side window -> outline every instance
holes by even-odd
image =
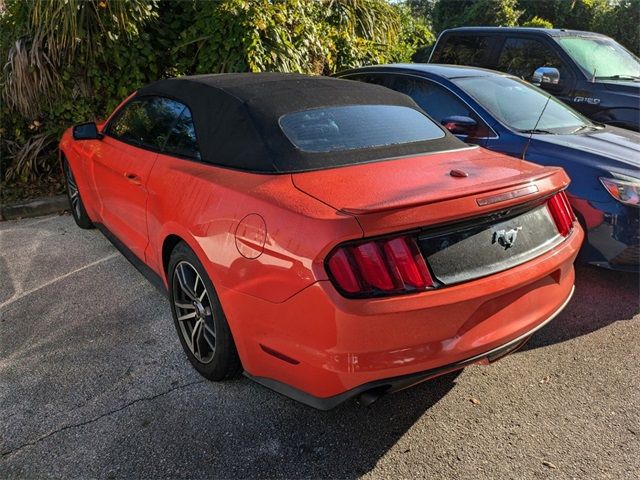
[[[564,67],[559,57],[546,45],[538,40],[519,38],[508,38],[504,43],[502,50],[499,57],[496,69],[519,77],[529,82],[535,70],[540,67],[553,67],[558,69],[560,73],[560,83],[566,78],[567,71]]]
[[[164,149],[165,153],[178,155],[200,160],[201,158],[198,145],[192,116],[189,108],[185,106],[179,118],[171,129],[169,136]]]
[[[487,67],[490,57],[491,51],[495,42],[495,37],[483,35],[451,35],[444,38],[443,44],[437,48],[430,63],[435,63]]]
[[[444,119],[451,116],[465,116],[473,119],[479,124],[475,134],[476,137],[484,137],[493,136],[493,132],[469,106],[454,94],[443,87],[427,80],[415,78],[398,76],[393,87],[396,90],[409,96],[425,111],[434,119],[442,125]]]
[[[145,148],[160,150],[164,147],[171,127],[186,107],[180,103],[163,97],[142,97],[133,100],[127,104],[117,113],[115,118],[110,122],[106,133],[114,138]]]

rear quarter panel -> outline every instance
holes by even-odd
[[[171,235],[177,235],[193,249],[203,263],[214,285],[252,295],[274,303],[282,302],[318,280],[327,278],[323,269],[313,269],[318,256],[340,241],[362,237],[362,231],[352,216],[342,214],[300,192],[293,186],[290,175],[261,175],[229,170],[198,162],[160,155],[147,185],[149,192],[147,219],[149,228],[150,243],[146,253],[147,263],[166,280],[165,265],[162,255],[164,240]]]

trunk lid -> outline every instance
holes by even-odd
[[[562,169],[554,167],[542,167],[523,161],[475,147],[463,150],[417,156],[319,171],[292,174],[293,183],[300,190],[343,213],[354,215],[360,223],[366,236],[381,234],[394,231],[425,227],[472,218],[544,197],[566,186],[570,182]],[[453,171],[462,172],[468,176],[457,177]],[[504,200],[494,201],[496,196],[504,194]]]

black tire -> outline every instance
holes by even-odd
[[[77,226],[83,229],[90,229],[95,228],[87,213],[81,198],[79,190],[72,171],[66,159],[63,159],[63,167],[67,189],[67,195],[71,212]]]
[[[209,380],[220,381],[238,376],[243,370],[230,329],[213,285],[200,261],[195,254],[184,242],[179,242],[171,253],[168,269],[169,295],[174,324],[183,348],[190,362],[201,375]]]

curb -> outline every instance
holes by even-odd
[[[0,220],[10,220],[34,217],[55,213],[59,213],[69,209],[69,204],[67,196],[63,194],[51,197],[41,197],[34,199],[0,206]]]

